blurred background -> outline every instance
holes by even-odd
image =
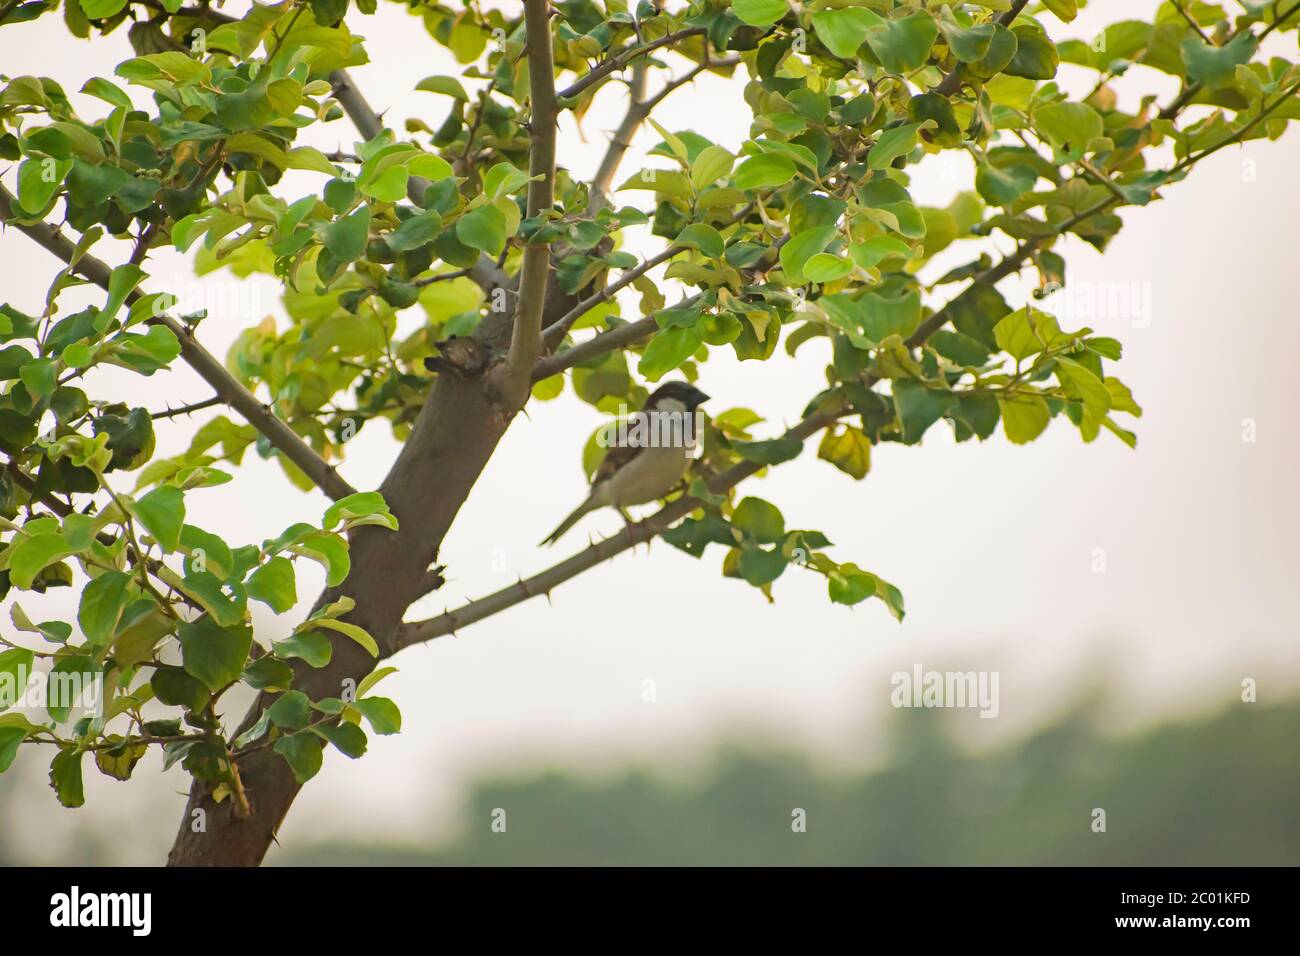
[[[1068,317],[1125,343],[1119,373],[1144,409],[1136,452],[1106,434],[1088,446],[1062,421],[1031,445],[957,443],[939,426],[918,447],[879,446],[861,484],[805,455],[742,489],[780,503],[791,525],[825,529],[839,558],[878,572],[905,592],[909,616],[899,626],[876,601],[852,610],[828,603],[821,578],[789,572],[777,582],[772,606],[749,586],[720,577],[721,551],[696,560],[660,542],[590,571],[554,593],[394,659],[401,671],[380,685],[404,710],[403,733],[375,739],[357,763],[334,753],[294,805],[268,863],[1124,863],[1275,864],[1300,862],[1296,753],[1300,732],[1300,658],[1293,604],[1300,505],[1294,492],[1300,445],[1293,395],[1300,232],[1300,132],[1285,137],[1220,151],[1148,208],[1123,210],[1125,227],[1103,256],[1078,241],[1066,244]],[[566,393],[514,423],[443,547],[450,583],[410,612],[425,617],[538,571],[621,524],[617,515],[591,516],[553,553],[534,545],[585,493],[579,453],[601,416]],[[86,807],[63,810],[46,783],[48,755],[27,747],[0,781],[0,864],[161,863],[179,823],[187,777],[149,756],[128,784],[88,775]],[[393,129],[415,115],[437,127],[446,102],[410,89],[425,75],[460,71],[400,7],[384,3],[376,17],[348,17],[376,61],[352,72]],[[326,500],[290,489],[275,464],[249,456],[231,483],[193,497],[192,519],[237,541],[260,542],[296,520],[317,520]],[[721,350],[703,370],[711,410],[749,406],[775,436],[818,388],[827,356],[811,344],[797,358],[743,366]],[[0,31],[0,69],[55,76],[89,117],[100,108],[74,90],[131,55],[125,33],[79,42],[50,16]],[[200,333],[206,347],[222,355],[243,326],[283,313],[269,277],[193,276],[188,259],[171,251],[149,258],[147,288],[197,289],[212,310]],[[996,719],[968,710],[897,709],[890,704],[892,674],[923,670],[997,672],[1000,692]],[[694,129],[733,149],[747,136],[741,73],[731,83],[711,76],[667,99],[657,117],[668,130]],[[0,233],[0,299],[30,312],[43,298],[57,263],[22,235]],[[108,370],[89,378],[88,392],[154,408],[208,398],[204,385],[184,369],[149,380]],[[580,174],[593,172],[622,111],[622,88],[609,86],[581,127],[564,126],[560,161]],[[342,471],[356,487],[375,487],[397,450],[392,436],[377,422],[357,435]],[[1152,14],[1155,2],[1095,0],[1072,25],[1046,20],[1054,38],[1090,38],[1108,22]],[[941,206],[971,181],[969,168],[927,164],[911,185],[918,202]],[[1117,85],[1124,105],[1175,90],[1169,77],[1135,66]],[[22,595],[34,620],[71,616],[74,594]],[[158,455],[176,453],[207,413],[160,427]],[[264,640],[285,636],[315,592],[302,584],[303,609],[256,622]],[[355,134],[344,120],[313,131],[314,146],[349,149]],[[657,137],[642,135],[624,167],[632,175]],[[291,198],[319,188],[318,178],[284,179]],[[1090,78],[1063,66],[1061,84],[1078,94]],[[1029,295],[1015,276],[999,287],[1014,305]],[[94,293],[76,289],[61,297],[68,309],[95,302]],[[970,244],[933,263],[936,272],[971,257]],[[1106,832],[1093,832],[1094,810],[1106,810]],[[806,813],[806,833],[791,831],[794,811]]]

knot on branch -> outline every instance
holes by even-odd
[[[434,343],[439,352],[438,355],[427,357],[424,361],[425,366],[430,372],[450,373],[462,378],[469,378],[481,375],[487,366],[487,355],[481,344],[472,337],[453,336],[449,339]]]

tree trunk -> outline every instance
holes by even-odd
[[[396,532],[374,527],[357,528],[351,542],[351,571],[343,584],[320,595],[317,606],[348,595],[357,605],[346,618],[368,629],[381,647],[381,659],[390,652],[392,638],[408,606],[430,590],[429,568],[446,533],[508,425],[510,418],[488,399],[480,376],[464,378],[448,371],[438,376],[410,436],[380,489],[400,526]],[[217,803],[211,797],[211,785],[195,780],[167,865],[176,866],[252,866],[260,864],[299,789],[286,760],[268,747],[240,759],[238,770],[251,807],[251,816],[237,818],[232,799]],[[378,662],[351,639],[332,639],[333,655],[328,665],[317,670],[295,659],[293,687],[314,699],[340,696],[348,679],[358,683]],[[255,722],[274,695],[261,694],[247,715],[239,731]],[[205,829],[196,829],[201,818]]]

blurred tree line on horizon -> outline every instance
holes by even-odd
[[[525,778],[483,778],[471,788],[462,817],[474,824],[448,845],[423,847],[330,843],[272,850],[271,865],[1295,865],[1300,863],[1300,777],[1296,763],[1300,726],[1300,700],[1281,706],[1236,703],[1215,714],[1119,736],[1101,734],[1083,707],[1015,743],[981,754],[967,753],[953,738],[950,714],[911,710],[891,722],[893,756],[883,769],[857,774],[821,768],[801,755],[732,744],[722,747],[696,785],[674,785],[640,769],[597,781],[561,769]],[[806,810],[807,832],[792,832],[792,809]],[[1106,810],[1106,833],[1092,832],[1093,809]],[[491,831],[494,809],[506,810],[506,833]]]
[[[1214,714],[1164,723],[1130,734],[1114,735],[1098,731],[1087,702],[1023,738],[981,753],[969,753],[955,738],[956,721],[970,712],[905,710],[888,723],[891,755],[882,769],[852,773],[794,752],[762,747],[751,734],[719,747],[690,784],[669,782],[650,770],[632,769],[598,779],[563,768],[529,776],[487,775],[471,785],[460,817],[471,825],[447,844],[290,843],[271,851],[270,865],[1268,865],[1300,865],[1300,775],[1297,771],[1300,699],[1278,706],[1234,703]],[[0,865],[113,865],[112,842],[78,840],[77,859],[16,856],[9,838],[15,827],[8,801],[33,797],[33,780],[0,775]],[[493,833],[490,828],[494,808],[506,809],[507,833]],[[791,810],[806,810],[807,833],[791,832]],[[1106,809],[1107,833],[1091,832],[1092,810]],[[86,838],[96,831],[88,818],[79,820]]]

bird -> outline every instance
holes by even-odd
[[[673,381],[662,385],[652,393],[630,423],[620,423],[617,434],[593,477],[589,495],[541,544],[552,545],[583,516],[599,507],[614,506],[630,525],[631,521],[625,510],[628,506],[647,503],[666,496],[686,473],[696,448],[695,412],[710,396],[687,382]]]

